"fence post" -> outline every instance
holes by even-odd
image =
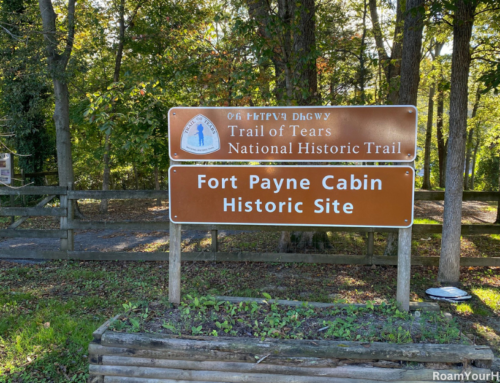
[[[213,252],[217,252],[218,250],[218,230],[211,230],[211,251]]]
[[[68,203],[67,194],[63,195],[62,193],[59,197],[60,197],[60,207],[69,210],[68,207]],[[60,241],[60,250],[63,251],[68,251],[68,239],[70,238],[61,238]],[[61,217],[60,220],[60,229],[63,230],[67,230],[66,228],[68,220],[67,214],[65,217]]]
[[[21,176],[22,180],[21,182],[21,186],[24,186],[26,183],[26,176],[24,170],[25,169],[21,169]],[[26,206],[26,202],[25,195],[23,195],[22,198],[22,204],[24,208]]]
[[[179,304],[181,299],[181,225],[170,222],[169,231],[170,242],[169,249],[169,302],[175,304]],[[175,161],[171,161],[169,166],[180,165],[180,162]]]
[[[14,168],[14,159],[12,153],[9,156],[10,167],[11,175],[11,185],[14,186],[14,177],[15,173]],[[15,196],[12,193],[10,196],[10,207],[14,207]],[[15,221],[15,216],[11,216],[11,223],[12,225]]]
[[[372,263],[372,258],[374,254],[374,233],[373,231],[369,231],[366,243],[366,254],[369,259],[370,257],[370,263]]]
[[[411,268],[411,250],[412,228],[413,227],[399,229],[398,244],[398,253],[397,276],[397,300],[400,310],[409,311],[410,290]]]
[[[74,218],[74,214],[75,200],[73,200],[69,199],[66,195],[67,201],[67,219],[66,223],[68,224],[73,223]],[[74,231],[75,230],[71,229],[67,231],[67,251],[74,251]],[[68,191],[73,190],[73,183],[69,181],[67,189]]]

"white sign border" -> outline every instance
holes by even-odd
[[[198,222],[176,221],[172,219],[172,211],[169,207],[169,221],[175,224],[212,225],[234,225],[257,226],[279,226],[302,227],[355,227],[378,228],[398,228],[396,229],[408,228],[413,225],[414,217],[415,174],[415,170],[411,166],[383,165],[369,165],[365,166],[353,165],[343,165],[334,167],[327,165],[287,165],[230,165],[174,165],[169,167],[169,177],[168,181],[169,187],[169,206],[172,206],[171,191],[170,182],[171,184],[171,172],[173,168],[200,167],[200,168],[215,167],[234,167],[239,168],[243,167],[262,168],[272,167],[289,168],[334,168],[403,168],[411,171],[412,177],[412,199],[411,220],[407,226],[392,226],[370,225],[338,225],[316,224],[294,224],[272,223],[252,223],[218,222]]]
[[[371,162],[402,162],[409,163],[416,160],[417,152],[418,111],[416,107],[412,105],[376,105],[356,106],[350,105],[352,106],[284,106],[262,107],[174,107],[169,109],[168,114],[168,140],[169,158],[173,161],[206,162],[206,161],[221,162]],[[365,160],[361,159],[357,160],[349,159],[336,159],[332,160],[328,159],[317,159],[319,160],[307,159],[278,160],[252,159],[209,159],[197,157],[191,158],[174,158],[172,155],[170,127],[170,113],[178,109],[250,109],[286,109],[311,108],[315,109],[320,108],[329,108],[333,109],[344,108],[388,108],[386,107],[413,108],[415,115],[415,141],[414,156],[407,159],[390,160],[384,159],[375,159]]]

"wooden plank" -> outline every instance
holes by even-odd
[[[66,216],[67,210],[63,208],[51,207],[47,208],[41,207],[2,207],[0,210],[0,216],[54,216],[59,217]]]
[[[71,199],[154,199],[152,198],[168,199],[169,194],[167,190],[109,190],[105,191],[99,190],[77,190],[73,191],[68,191],[68,198]]]
[[[433,374],[436,370],[428,369],[408,370],[404,368],[385,368],[368,366],[346,365],[336,367],[322,368],[299,367],[287,365],[280,365],[216,361],[198,361],[142,358],[115,356],[103,356],[102,361],[102,365],[119,366],[155,367],[172,369],[212,371],[237,372],[243,374],[254,373],[330,377],[353,379],[368,379],[374,381],[393,382],[414,381],[418,380],[425,381],[433,381]],[[456,369],[440,370],[440,374],[458,374],[462,371],[461,367]],[[483,374],[490,373],[489,369],[471,368],[471,374]]]
[[[16,230],[8,229],[0,230],[0,237],[13,238],[66,238],[67,234],[66,230],[36,230],[20,229]]]
[[[65,229],[86,230],[140,230],[161,231],[168,230],[169,221],[151,222],[134,221],[132,222],[107,221],[88,221],[74,220],[64,226]],[[187,224],[182,226],[182,230],[197,230],[202,231],[225,230],[260,231],[290,231],[290,227],[274,226],[251,226],[237,225],[233,226],[227,225],[191,225]],[[379,228],[365,228],[337,227],[333,228],[317,227],[299,227],[292,231],[308,231],[315,230],[337,232],[366,232],[370,233],[377,232],[395,232],[399,229]],[[479,224],[475,225],[462,225],[462,235],[496,234],[500,234],[500,225],[486,224],[488,225]],[[442,232],[442,224],[413,224],[413,231],[415,235],[438,234]]]
[[[463,201],[498,201],[500,197],[500,193],[498,192],[490,192],[468,191],[463,191]]]
[[[188,381],[184,380],[160,379],[138,378],[127,377],[121,376],[105,376],[102,383],[223,383],[224,382],[204,381],[198,381],[194,382],[191,380]],[[94,382],[96,383],[100,383],[102,382]],[[89,383],[94,383],[93,381]]]
[[[195,361],[215,360],[224,361],[233,361],[255,363],[256,361],[253,356],[246,354],[237,354],[232,352],[216,351],[201,352],[180,350],[164,350],[136,349],[124,347],[114,347],[104,346],[94,343],[89,343],[89,355],[106,355],[136,357],[159,359],[167,359],[180,360],[187,359]],[[271,355],[260,363],[266,364],[271,360],[276,364],[287,364],[301,366],[312,366],[316,367],[333,366],[337,366],[337,360],[331,361],[330,359],[310,358],[284,358],[276,357]]]
[[[92,342],[89,346],[89,355],[99,355],[102,363],[103,356],[120,356],[134,358],[163,359],[199,361],[221,361],[232,362],[257,363],[255,357],[249,354],[235,353],[230,350],[226,351],[218,351],[214,350],[204,351],[183,350],[161,349],[163,350],[141,349],[137,349],[121,347],[115,347],[103,346]],[[335,358],[297,357],[285,357],[277,355],[269,354],[267,358],[261,360],[260,364],[267,364],[314,368],[337,367],[340,360]]]
[[[382,265],[397,265],[397,256],[375,256],[369,259],[365,256],[347,255],[312,254],[288,253],[222,253],[200,252],[187,252],[181,254],[181,261],[211,261],[258,262],[290,262],[335,264]],[[0,258],[9,259],[63,259],[109,261],[168,261],[170,252],[122,252],[64,251],[48,251],[26,250],[0,249]],[[492,257],[488,258],[461,258],[461,266],[491,267],[500,266],[500,257]],[[411,263],[415,266],[435,266],[439,264],[439,257],[412,257]]]
[[[247,373],[203,370],[185,370],[173,368],[145,367],[117,366],[99,365],[90,365],[89,372],[92,374],[100,374],[106,376],[105,381],[108,376],[124,376],[136,378],[159,379],[173,379],[173,380],[221,382],[236,383],[262,383],[266,382],[279,383],[362,383],[367,382],[366,378],[362,379],[310,376],[292,375],[257,373]],[[373,382],[377,380],[368,380]]]
[[[249,261],[258,262],[291,262],[314,263],[343,264],[371,264],[369,258],[364,255],[344,255],[322,254],[282,253],[267,253],[235,252],[231,253],[219,252],[215,253],[211,252],[193,252],[189,253],[182,253],[182,261],[194,261],[245,262]]]
[[[191,380],[187,381],[187,380],[158,379],[142,378],[126,377],[120,376],[106,376],[103,381],[89,382],[90,383],[221,383],[223,382],[207,381],[202,381],[198,380],[195,382]],[[439,381],[435,380],[432,382],[439,383],[462,383],[459,381]],[[360,382],[360,380],[346,379],[342,382],[350,383],[354,383]],[[266,381],[260,379],[256,381],[245,381],[245,383],[252,383],[256,382],[261,383],[269,383]],[[374,383],[379,381],[365,379],[361,381],[364,383]],[[424,381],[421,380],[417,381],[407,381],[407,383],[424,383],[430,381]],[[289,383],[295,383],[299,381],[292,379],[294,377],[289,375],[290,379]],[[331,381],[336,382],[339,380],[337,379]]]
[[[103,333],[108,329],[111,324],[120,318],[122,314],[119,314],[114,317],[108,320],[96,330],[93,333],[93,341],[96,342],[100,342]]]
[[[46,171],[46,172],[28,173],[24,173],[24,177],[29,177],[27,178],[33,177],[37,177],[53,175],[58,175],[58,172],[56,171]],[[15,174],[15,177],[19,177],[22,175],[20,174]]]
[[[500,234],[500,225],[488,224],[482,224],[466,225],[466,224],[461,226],[461,234],[464,235],[492,234]],[[440,234],[442,231],[442,224],[413,224],[413,231],[415,235],[430,234]]]
[[[88,230],[126,230],[163,231],[167,231],[169,228],[169,221],[157,222],[137,221],[133,222],[99,221],[90,221],[72,220],[64,226],[65,229]]]
[[[463,191],[463,201],[498,201],[500,196],[500,192],[489,192],[467,191]],[[444,201],[444,191],[415,191],[414,200],[439,201]]]
[[[162,334],[143,334],[119,333],[108,331],[102,335],[101,342],[102,346],[123,347],[137,349],[144,348],[158,350],[165,349],[195,351],[229,351],[257,356],[272,354],[278,356],[295,357],[337,358],[342,359],[374,359],[423,362],[462,363],[463,359],[493,361],[494,355],[490,348],[486,346],[470,346],[451,344],[393,344],[378,342],[367,343],[318,340],[283,340],[269,339],[263,340],[251,338],[204,337],[196,337],[196,339],[183,339],[173,336]]]
[[[0,195],[15,195],[19,196],[24,195],[43,195],[47,194],[52,195],[52,194],[57,195],[66,195],[67,191],[65,187],[53,186],[27,186],[22,188],[14,189],[6,187],[4,188],[0,188]]]
[[[36,207],[42,207],[44,206],[53,199],[55,198],[55,195],[50,195],[46,197],[35,206]],[[28,217],[25,217],[21,218],[17,221],[13,223],[9,226],[9,229],[15,229],[18,227],[28,219]]]
[[[495,266],[500,267],[500,257],[494,257],[490,258],[461,258],[460,261],[460,265],[464,267],[470,266],[483,267],[487,266],[491,267]]]

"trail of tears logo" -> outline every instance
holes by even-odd
[[[218,151],[220,148],[220,138],[216,127],[208,118],[200,114],[190,120],[186,125],[183,130],[181,138],[181,149],[190,153],[200,155],[212,153]]]

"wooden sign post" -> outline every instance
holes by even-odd
[[[385,106],[381,107],[352,107],[174,108],[169,111],[169,143],[171,166],[169,170],[170,216],[169,301],[175,304],[181,303],[181,224],[231,224],[246,225],[386,227],[399,228],[397,300],[402,310],[409,310],[411,251],[411,227],[413,220],[414,172],[411,166],[321,166],[182,165],[181,161],[268,162],[413,162],[416,155],[416,137],[417,109],[412,106]]]

